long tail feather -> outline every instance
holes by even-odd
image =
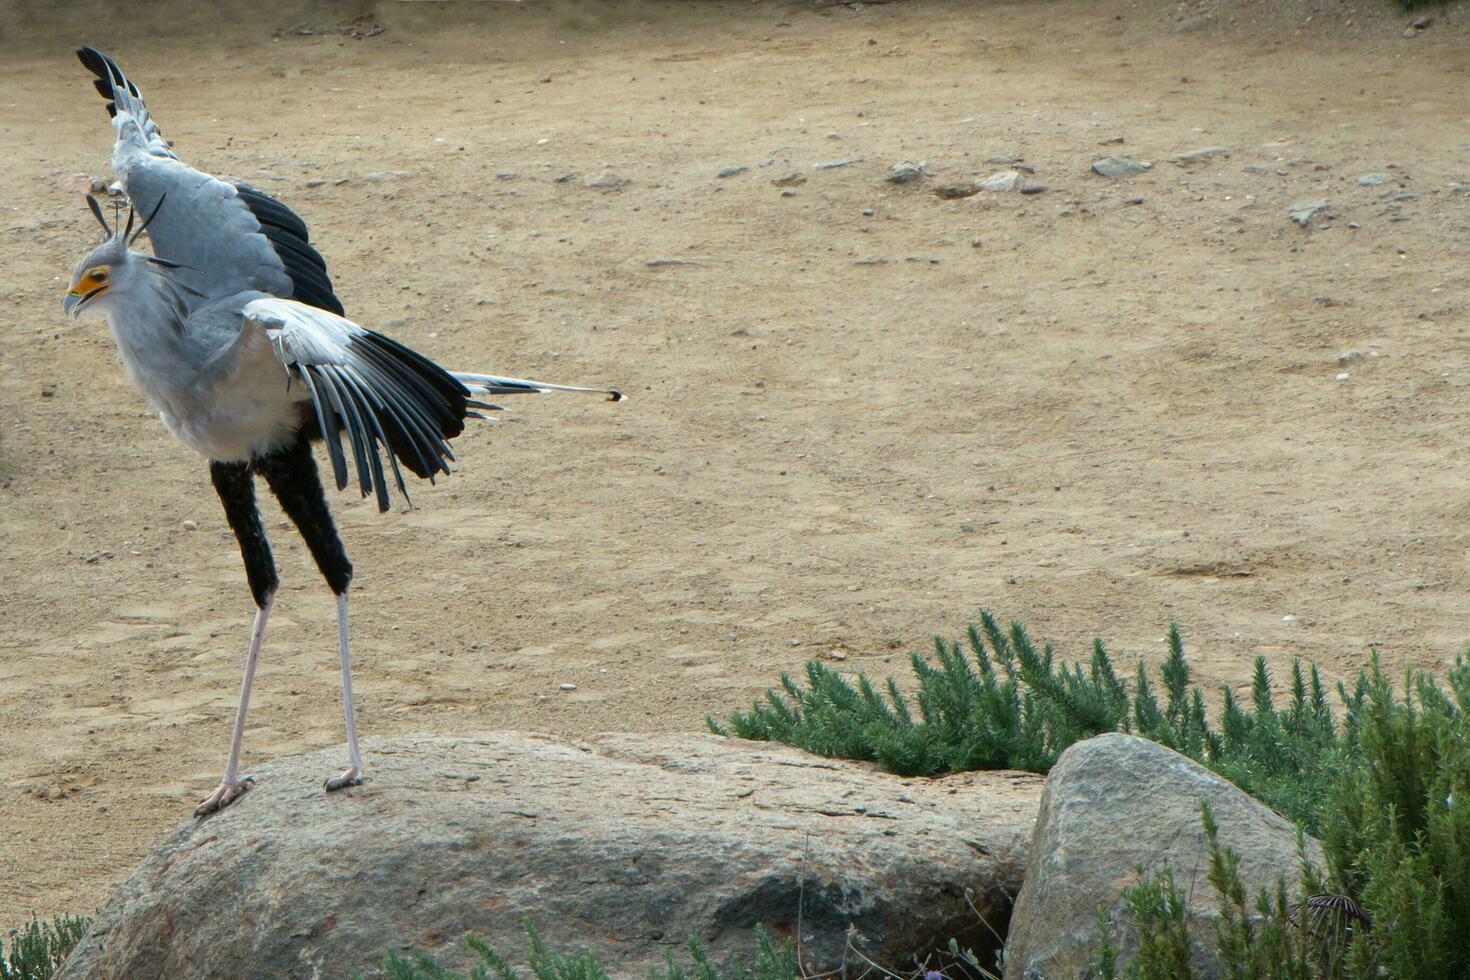
[[[615,389],[602,389],[554,384],[531,380],[479,374],[451,372],[452,376],[467,387],[472,394],[504,395],[509,394],[536,394],[554,391],[605,395],[609,401],[625,401],[628,397]]]

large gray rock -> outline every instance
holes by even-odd
[[[120,889],[58,975],[65,980],[298,978],[380,976],[383,948],[412,943],[462,968],[468,959],[461,936],[472,930],[515,958],[527,951],[521,921],[528,916],[554,944],[597,950],[612,976],[644,976],[669,947],[696,935],[721,963],[753,949],[752,926],[765,922],[777,937],[793,937],[800,915],[803,955],[814,972],[830,971],[841,963],[849,926],[865,955],[896,966],[955,937],[983,948],[988,932],[967,904],[965,892],[999,931],[1020,881],[1042,785],[1039,776],[1002,772],[962,774],[933,780],[899,778],[864,764],[825,760],[788,747],[694,735],[606,735],[581,743],[541,735],[499,733],[469,738],[416,737],[368,744],[369,782],[326,797],[320,781],[340,761],[338,748],[261,766],[257,787],[228,809],[203,821],[187,820]]]
[[[1295,825],[1197,763],[1154,742],[1123,734],[1108,734],[1079,743],[1066,750],[1047,778],[1025,877],[1007,935],[1005,980],[1077,980],[1091,976],[1089,968],[1098,943],[1097,910],[1100,904],[1123,929],[1115,936],[1126,964],[1136,950],[1136,940],[1119,894],[1139,879],[1135,869],[1141,865],[1146,874],[1168,865],[1188,898],[1196,977],[1215,978],[1211,918],[1219,909],[1217,898],[1208,881],[1208,851],[1201,826],[1200,801],[1207,801],[1220,828],[1220,841],[1241,854],[1240,874],[1252,901],[1258,888],[1273,889],[1279,877],[1293,887],[1299,878]],[[1323,863],[1319,845],[1309,839],[1308,856],[1316,865]]]

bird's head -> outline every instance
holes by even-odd
[[[157,206],[135,233],[133,227],[135,214],[130,210],[127,226],[109,226],[96,199],[89,196],[88,203],[107,237],[76,264],[63,303],[64,312],[73,319],[88,311],[100,312],[105,310],[114,291],[124,292],[141,277],[147,275],[149,263],[170,264],[151,256],[132,251],[130,247],[158,212]]]

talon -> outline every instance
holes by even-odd
[[[220,811],[236,800],[251,788],[255,782],[255,777],[247,776],[235,783],[222,782],[216,790],[201,801],[194,811],[196,817],[202,817]]]
[[[362,774],[356,767],[349,767],[337,776],[326,779],[324,783],[324,791],[330,792],[347,787],[362,785],[365,779]]]

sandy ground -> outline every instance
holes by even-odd
[[[1467,296],[1467,62],[1458,6],[1413,41],[1389,5],[1183,7],[1153,2],[1029,2],[821,8],[776,2],[645,5],[385,4],[355,23],[388,27],[369,39],[272,31],[347,21],[283,7],[223,29],[217,6],[130,24],[99,2],[8,17],[0,68],[0,263],[6,282],[0,356],[0,920],[93,907],[219,778],[251,607],[239,561],[201,460],[166,434],[122,375],[104,325],[62,321],[65,275],[98,234],[67,178],[106,173],[112,132],[70,47],[88,41],[117,56],[187,160],[278,194],[308,219],[350,313],[455,366],[625,388],[625,406],[562,397],[521,400],[507,425],[478,427],[459,440],[460,472],[387,517],[349,493],[333,497],[358,572],[353,588],[360,729],[375,734],[517,728],[562,732],[697,730],[706,714],[745,705],[782,671],[838,650],[846,669],[891,673],[936,630],[955,635],[982,605],[1077,654],[1099,634],[1123,664],[1158,656],[1167,623],[1181,623],[1201,682],[1244,682],[1256,653],[1280,669],[1302,656],[1343,677],[1377,646],[1390,666],[1444,667],[1466,646]],[[272,502],[266,511],[284,581],[254,697],[245,762],[341,742],[332,601]],[[1045,192],[941,200],[931,190],[997,171],[994,156],[1021,157]],[[1156,162],[1150,173],[1116,182],[1088,171],[1107,152]],[[882,179],[898,160],[924,161],[934,177],[904,189]],[[1326,199],[1326,228],[1297,228],[1287,205]],[[1188,166],[1170,158],[1207,145],[1231,151]],[[586,186],[607,170],[628,181],[618,190]],[[1395,180],[1366,188],[1356,178],[1380,170]],[[803,173],[788,197],[773,179]]]

